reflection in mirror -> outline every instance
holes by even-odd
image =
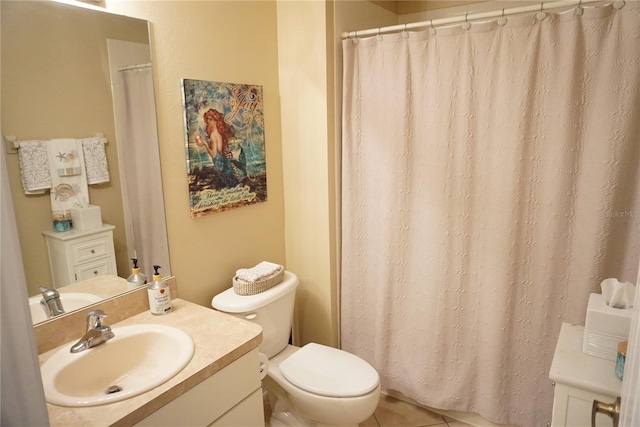
[[[50,292],[56,294],[52,298],[58,301],[62,310],[62,315],[123,293],[129,290],[125,279],[112,275],[100,275],[93,278],[77,282],[54,290],[50,289],[41,295],[29,297],[29,307],[32,320],[34,325],[41,322],[59,316],[47,309],[48,298],[45,294]]]
[[[105,149],[110,181],[88,186],[89,204],[100,206],[101,220],[112,234],[113,254],[107,255],[85,244],[92,236],[80,236],[80,246],[69,245],[64,255],[69,283],[55,283],[52,271],[60,267],[52,265],[44,234],[60,237],[79,232],[77,228],[66,232],[53,233],[51,198],[49,190],[41,194],[26,194],[22,186],[18,154],[7,154],[6,159],[29,295],[39,298],[39,287],[56,288],[62,293],[83,293],[80,282],[94,276],[112,274],[125,278],[131,273],[130,258],[137,258],[144,272],[150,277],[153,263],[161,265],[163,276],[170,275],[170,269],[162,189],[148,29],[147,21],[50,1],[1,1],[0,7],[2,49],[1,65],[2,85],[0,93],[3,137],[14,136],[19,141],[64,138],[83,139],[103,134],[106,139]],[[114,271],[101,267],[108,255],[116,261]],[[95,229],[81,230],[91,235]],[[101,292],[88,291],[84,293],[95,295]]]

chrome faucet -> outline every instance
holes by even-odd
[[[38,287],[43,297],[40,301],[40,304],[48,318],[54,317],[65,313],[58,291],[41,286]]]
[[[103,320],[107,315],[101,310],[97,309],[90,311],[87,315],[87,325],[86,323],[87,330],[83,337],[75,344],[71,347],[70,352],[73,353],[77,353],[96,346],[105,342],[114,337],[115,335],[109,326],[103,325]]]

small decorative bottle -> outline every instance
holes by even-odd
[[[161,280],[161,277],[158,271],[161,267],[157,265],[153,265],[154,270],[153,281],[148,284],[148,296],[151,313],[155,315],[161,315],[169,313],[172,309],[169,284]]]

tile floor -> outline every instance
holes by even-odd
[[[443,416],[427,409],[406,402],[382,393],[378,407],[372,416],[358,426],[363,427],[425,427],[429,426],[452,427],[471,427],[471,425],[454,419],[447,416]],[[268,400],[265,398],[265,423],[266,427],[270,426],[269,419],[271,412]]]
[[[414,405],[382,393],[378,407],[372,416],[367,420],[359,425],[361,427],[424,427],[428,426],[453,427],[467,427],[471,425],[454,419],[450,417],[441,415],[422,407]]]

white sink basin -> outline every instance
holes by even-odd
[[[60,292],[60,296],[64,310],[67,312],[73,311],[98,302],[102,300],[102,298],[96,295],[88,293],[72,292]],[[38,295],[29,298],[29,305],[33,324],[39,323],[48,319],[43,309],[40,305],[40,301],[42,300],[42,296]]]
[[[98,346],[73,354],[69,351],[74,341],[63,346],[41,366],[42,379],[47,402],[57,405],[71,407],[100,405],[124,400],[146,392],[169,380],[184,368],[192,358],[194,351],[194,343],[190,336],[179,329],[164,325],[143,324],[113,328],[116,337]],[[108,393],[109,388],[121,388],[121,391]]]

